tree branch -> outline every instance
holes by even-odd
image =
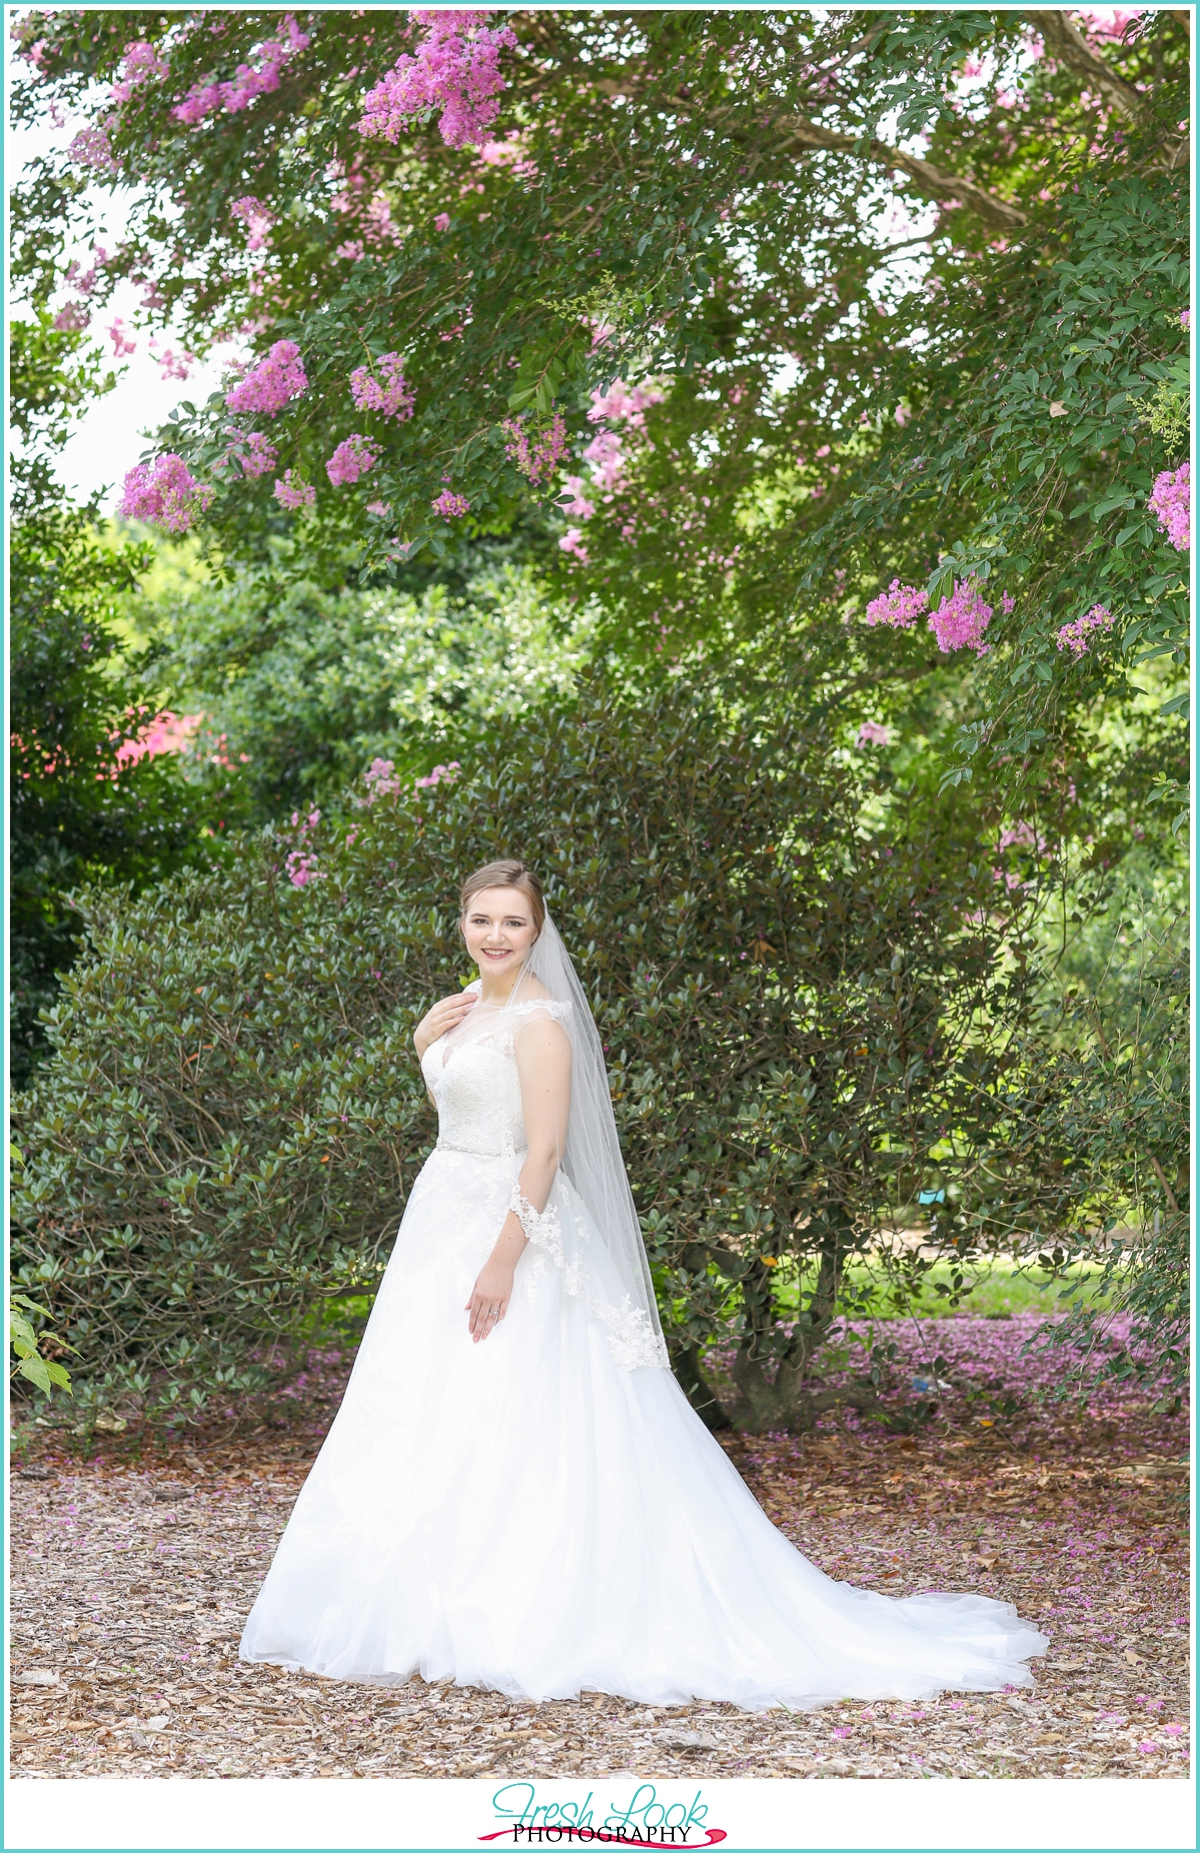
[[[1025,11],[1024,16],[1041,34],[1046,51],[1055,61],[1098,88],[1112,106],[1129,121],[1138,120],[1145,111],[1148,99],[1117,73],[1091,47],[1065,11],[1041,9]]]
[[[1014,204],[990,193],[976,183],[960,175],[949,174],[930,163],[874,139],[863,150],[854,136],[827,129],[803,117],[792,117],[782,125],[788,132],[788,139],[805,147],[863,154],[865,158],[903,172],[928,197],[939,200],[957,199],[974,210],[985,222],[1005,230],[1019,230],[1027,224],[1027,214]]]

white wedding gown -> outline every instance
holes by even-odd
[[[242,1636],[241,1657],[354,1681],[402,1684],[414,1671],[540,1701],[593,1689],[657,1705],[706,1698],[756,1710],[778,1704],[802,1708],[845,1697],[918,1699],[942,1690],[989,1690],[1032,1683],[1026,1660],[1049,1645],[1009,1604],[974,1595],[885,1596],[833,1580],[805,1559],[769,1521],[666,1368],[637,1363],[639,1329],[605,1319],[563,1257],[562,1232],[584,1209],[563,1171],[518,1265],[508,1317],[480,1344],[471,1341],[464,1307],[503,1222],[525,1144],[512,1035],[426,1049],[422,1068],[439,1110],[439,1140],[415,1183],[340,1410],[298,1500]]]

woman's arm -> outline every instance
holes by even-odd
[[[548,1017],[535,1017],[520,1028],[515,1045],[528,1152],[518,1176],[519,1195],[539,1213],[546,1208],[566,1143],[570,1104],[571,1040],[561,1025]],[[510,1210],[491,1254],[480,1273],[467,1306],[470,1332],[475,1342],[483,1340],[505,1316],[512,1293],[514,1269],[528,1241],[518,1216]]]

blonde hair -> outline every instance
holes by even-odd
[[[465,915],[474,896],[484,890],[499,887],[511,887],[520,890],[529,902],[537,932],[541,932],[545,919],[546,909],[541,885],[536,875],[521,861],[514,859],[502,859],[487,864],[467,876],[460,886],[461,914]]]

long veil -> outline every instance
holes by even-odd
[[[549,912],[511,999],[520,1008],[526,973],[537,979],[556,1004],[568,1006],[560,1015],[572,1043],[571,1105],[562,1167],[586,1214],[586,1224],[564,1246],[576,1250],[563,1256],[569,1288],[574,1274],[590,1307],[606,1324],[619,1363],[668,1367],[668,1358],[639,1221],[620,1148],[601,1041],[584,989]],[[593,1252],[598,1237],[603,1253]]]

